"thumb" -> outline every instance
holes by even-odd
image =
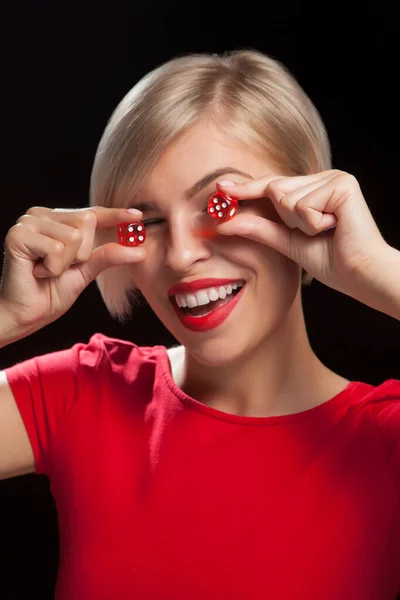
[[[128,247],[115,243],[110,242],[100,246],[93,251],[89,260],[82,264],[80,267],[81,272],[85,280],[89,283],[93,281],[101,272],[111,267],[138,263],[143,261],[146,256],[146,250],[140,246]]]
[[[283,254],[294,261],[295,259],[291,242],[292,232],[285,224],[272,221],[260,216],[250,215],[237,215],[228,222],[218,224],[216,232],[225,235],[235,235],[242,236],[253,241],[266,245]]]

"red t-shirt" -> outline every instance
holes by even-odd
[[[33,446],[37,472],[48,475],[59,515],[60,557],[56,600],[393,600],[400,591],[400,380],[390,379],[376,387],[362,382],[350,382],[344,391],[323,404],[298,414],[272,417],[248,417],[231,415],[209,407],[184,394],[172,380],[165,346],[143,347],[97,334],[86,344],[80,343],[67,350],[37,357],[5,370]]]

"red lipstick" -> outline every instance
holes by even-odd
[[[223,323],[228,317],[237,305],[242,297],[246,285],[244,285],[240,291],[228,302],[222,306],[213,310],[209,314],[202,316],[194,316],[188,313],[183,312],[178,306],[174,298],[170,298],[176,314],[183,325],[189,330],[197,332],[203,332],[215,328]],[[215,281],[227,281],[225,280],[212,280]],[[203,281],[211,281],[209,280],[200,280]]]
[[[235,279],[228,279],[206,278],[188,282],[182,282],[175,285],[168,291],[168,297],[180,294],[184,294],[206,288],[215,287],[245,280]]]

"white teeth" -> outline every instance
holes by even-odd
[[[195,300],[197,300],[197,303],[200,307],[200,305],[204,305],[208,304],[210,300],[208,294],[203,290],[200,291],[194,295]]]
[[[219,298],[224,299],[235,290],[239,287],[243,287],[245,281],[241,281],[223,286],[208,288],[194,293],[182,295],[176,295],[175,298],[178,306],[182,308],[187,307],[191,308],[208,304],[209,302],[218,300]]]
[[[219,296],[221,299],[225,299],[227,292],[224,286],[222,286],[218,288],[218,292]]]
[[[215,301],[220,298],[217,290],[216,288],[213,288],[208,292],[209,300],[214,301]]]
[[[189,294],[186,296],[187,306],[190,308],[197,306],[197,300],[195,295],[191,295]]]

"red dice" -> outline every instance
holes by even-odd
[[[123,223],[119,224],[118,229],[118,240],[120,244],[128,246],[136,246],[145,242],[146,236],[145,228],[143,222],[138,222],[134,223]]]
[[[235,198],[227,195],[222,192],[218,191],[212,195],[208,203],[207,208],[207,213],[219,222],[223,222],[228,221],[233,218],[237,211],[238,207],[238,200]]]

